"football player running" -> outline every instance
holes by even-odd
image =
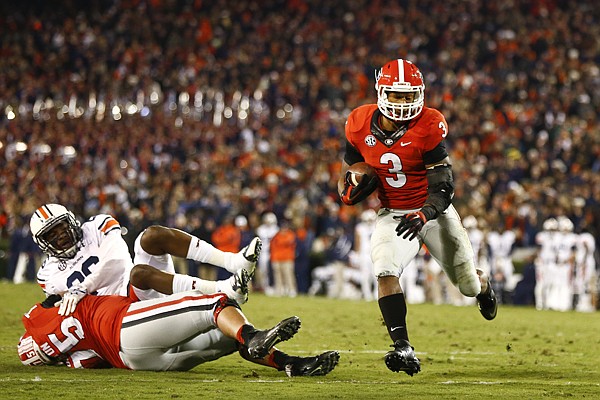
[[[386,63],[376,75],[377,104],[363,105],[353,110],[348,117],[345,128],[346,147],[338,185],[339,194],[344,204],[353,205],[363,200],[377,189],[382,206],[378,213],[376,226],[371,239],[371,252],[374,272],[378,281],[378,299],[379,307],[393,343],[393,349],[386,354],[385,361],[388,368],[395,372],[403,371],[412,376],[420,371],[420,363],[409,341],[406,319],[407,305],[398,279],[403,270],[417,254],[421,246],[425,243],[431,255],[442,267],[450,280],[465,296],[476,297],[481,314],[488,320],[495,319],[497,311],[497,301],[487,276],[475,267],[472,247],[460,218],[452,203],[454,187],[451,163],[444,143],[449,132],[445,118],[438,110],[424,106],[424,79],[416,65],[407,60],[397,59]],[[366,176],[356,184],[348,169],[352,164],[364,161],[376,169],[379,181],[375,186]]]

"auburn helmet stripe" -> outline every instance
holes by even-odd
[[[52,213],[45,204],[36,210],[36,214],[42,219],[46,219],[50,218],[51,215],[52,217]]]

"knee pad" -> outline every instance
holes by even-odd
[[[457,286],[459,290],[464,296],[471,297],[475,297],[480,293],[481,289],[481,284],[478,275],[474,266],[472,262],[466,262],[455,267],[456,278],[457,282]]]

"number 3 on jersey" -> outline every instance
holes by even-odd
[[[386,181],[390,186],[395,188],[399,188],[405,185],[407,180],[406,175],[402,171],[402,163],[400,159],[396,154],[392,153],[384,153],[380,158],[380,163],[386,165],[390,165],[391,163],[391,168],[388,169],[388,172],[395,176],[391,177],[386,177]]]

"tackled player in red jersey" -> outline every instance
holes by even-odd
[[[441,265],[450,280],[465,296],[477,298],[481,314],[488,320],[494,319],[497,312],[497,302],[487,276],[475,268],[472,248],[459,216],[452,204],[454,187],[451,163],[444,143],[449,131],[446,120],[440,111],[424,106],[424,79],[416,65],[407,60],[397,59],[386,63],[376,75],[377,104],[363,105],[352,111],[347,120],[345,130],[347,142],[338,188],[341,199],[346,205],[353,205],[363,200],[376,190],[382,206],[378,214],[376,227],[371,239],[373,266],[378,282],[378,298],[379,306],[393,344],[393,349],[386,354],[385,361],[388,368],[395,372],[403,371],[412,376],[420,371],[420,363],[409,341],[406,320],[407,306],[399,281],[403,270],[417,254],[421,246],[425,244],[433,258]],[[365,162],[375,168],[378,178],[357,180],[348,169],[357,162]]]
[[[22,318],[26,332],[19,341],[18,351],[22,364],[34,366],[61,363],[73,368],[101,368],[110,367],[137,370],[188,370],[200,364],[231,354],[237,350],[244,359],[283,371],[289,376],[325,375],[334,369],[339,360],[339,352],[329,351],[313,357],[290,356],[274,347],[277,343],[290,339],[300,328],[300,319],[296,316],[285,319],[269,330],[258,330],[246,319],[237,302],[228,298],[225,293],[205,294],[198,290],[192,290],[154,299],[135,301],[129,297],[110,295],[102,296],[88,295],[83,297],[69,316],[60,315],[56,302],[61,296],[51,295],[44,302],[36,304]]]

